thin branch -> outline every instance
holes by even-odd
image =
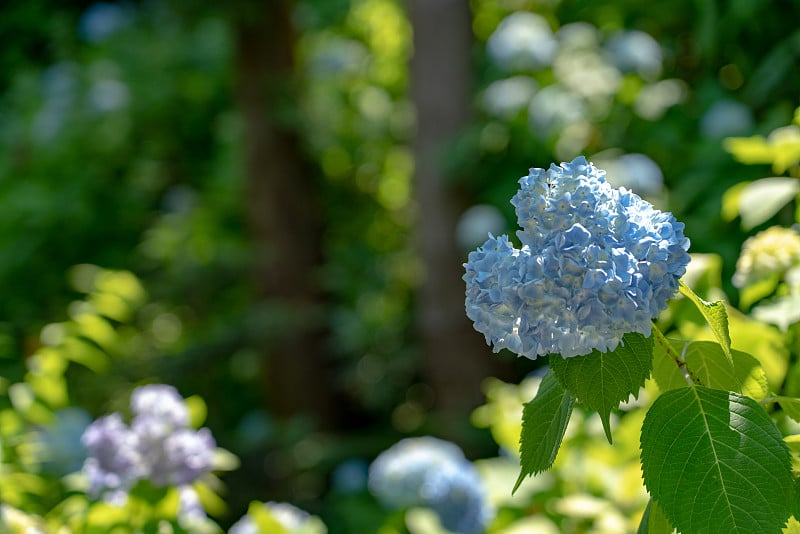
[[[685,361],[654,323],[652,331],[655,342],[662,346],[665,352],[674,362],[676,364],[683,375],[690,384],[703,385],[701,380],[694,374]]]

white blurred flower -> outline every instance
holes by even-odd
[[[634,109],[638,115],[649,120],[659,120],[668,109],[684,100],[688,92],[685,82],[677,79],[667,79],[643,87],[639,93],[634,103]]]
[[[562,51],[566,50],[570,51],[592,49],[598,49],[600,42],[600,32],[596,27],[588,23],[582,22],[577,22],[568,24],[562,27],[557,31],[556,36],[559,46]]]
[[[539,87],[535,80],[527,76],[515,76],[508,78],[495,81],[486,88],[483,94],[482,102],[485,110],[492,115],[500,117],[511,115],[526,107]]]
[[[546,87],[537,92],[531,100],[529,107],[529,119],[531,127],[534,133],[542,137],[546,137],[554,130],[559,130],[568,124],[579,122],[585,118],[587,111],[585,101],[578,95],[566,90],[560,84],[554,84]]]
[[[556,77],[563,85],[573,92],[585,97],[602,96],[608,96],[616,93],[621,82],[621,74],[614,66],[606,62],[604,58],[594,50],[577,50],[573,51],[563,51],[558,54],[553,66],[553,70]]]
[[[557,43],[548,22],[542,16],[528,12],[516,12],[505,18],[490,37],[487,43],[487,51],[492,60],[502,67],[509,70],[536,70],[550,65],[557,49]]]

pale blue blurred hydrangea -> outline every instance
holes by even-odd
[[[429,507],[437,513],[443,526],[453,532],[463,534],[476,534],[484,532],[492,517],[492,510],[488,503],[484,484],[473,465],[465,458],[460,448],[452,443],[431,437],[420,437],[403,439],[379,455],[371,465],[369,471],[369,490],[387,509],[400,509],[417,506]]]
[[[99,418],[85,430],[82,440],[89,454],[82,469],[89,482],[89,494],[93,497],[101,497],[116,503],[124,502],[128,491],[138,480],[147,479],[156,486],[177,486],[182,492],[182,514],[199,517],[199,502],[191,492],[190,484],[211,470],[216,443],[208,428],[190,429],[188,408],[176,389],[167,385],[148,385],[136,389],[131,396],[131,411],[134,415],[131,425],[127,426],[118,412]]]
[[[82,15],[79,21],[78,34],[86,41],[92,43],[100,43],[105,41],[113,35],[131,24],[135,15],[130,5],[121,3],[98,2],[91,5]]]
[[[605,45],[606,49],[615,65],[624,73],[635,72],[647,80],[656,80],[661,73],[662,67],[662,49],[658,42],[651,36],[644,32],[636,30],[622,30],[611,35]]]
[[[542,355],[555,354],[567,357],[614,350],[626,333],[637,332],[649,337],[652,318],[656,317],[674,294],[689,261],[689,240],[683,234],[684,225],[667,212],[659,211],[626,188],[614,189],[605,179],[605,173],[581,156],[559,166],[553,165],[547,170],[535,168],[519,181],[520,189],[512,199],[521,230],[516,233],[523,245],[519,250],[504,236],[489,238],[483,246],[470,253],[463,278],[466,283],[466,312],[497,353],[502,347],[532,359]]]
[[[717,101],[705,112],[700,121],[700,131],[704,138],[716,140],[731,136],[744,136],[750,134],[754,128],[755,124],[751,108],[737,101],[727,99]]]

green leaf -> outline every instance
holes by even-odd
[[[795,489],[793,505],[792,514],[794,518],[800,517],[800,479],[795,479]]]
[[[686,364],[700,384],[711,388],[741,393],[757,400],[765,399],[769,393],[769,389],[766,374],[759,361],[748,353],[732,349],[731,354],[734,364],[733,369],[729,365],[727,359],[718,343],[707,341],[686,342],[670,340],[671,349]],[[654,352],[654,367],[653,376],[662,392],[691,385],[673,359],[666,354],[666,348],[657,343]]]
[[[733,366],[730,350],[731,342],[729,331],[727,311],[723,302],[719,301],[711,303],[707,302],[694,293],[682,280],[679,284],[679,289],[681,293],[692,301],[700,312],[708,324],[730,363]]]
[[[739,212],[741,217],[743,229],[749,230],[768,220],[776,214],[800,192],[800,181],[794,178],[776,177],[770,177],[757,180],[749,184],[741,190],[739,198]]]
[[[249,506],[247,513],[256,525],[258,529],[258,532],[274,534],[289,534],[287,529],[278,521],[264,504],[257,501],[252,501]]]
[[[521,471],[513,489],[512,493],[516,492],[524,478],[529,475],[534,475],[549,468],[554,461],[561,444],[574,404],[574,399],[560,384],[552,371],[548,371],[541,383],[534,399],[524,405],[522,420],[522,429],[520,439],[520,449]]]
[[[638,398],[639,389],[650,374],[653,361],[653,339],[637,333],[624,334],[622,342],[615,350],[603,354],[596,350],[587,355],[565,358],[555,355],[550,356],[550,367],[564,388],[583,405],[599,413],[608,441],[612,442],[609,422],[611,410],[616,408],[632,394]]]
[[[694,373],[706,387],[728,391],[732,391],[746,395],[756,400],[764,399],[768,394],[768,388],[766,375],[758,360],[749,354],[731,348],[731,354],[734,364],[734,369],[730,368],[727,358],[718,343],[707,341],[696,341],[689,344],[685,352],[685,356],[687,363]]]
[[[790,352],[782,334],[775,327],[753,319],[738,312],[734,308],[729,315],[729,324],[733,346],[756,357],[760,362],[766,374],[769,386],[774,391],[779,391],[785,380],[790,356]]]
[[[772,147],[773,153],[773,171],[779,174],[800,163],[800,128],[793,125],[779,128],[771,132],[768,139]],[[787,180],[794,180],[790,178]]]
[[[800,534],[800,522],[794,517],[790,517],[787,523],[787,525],[783,528],[782,533],[785,534]]]
[[[779,532],[791,512],[795,492],[789,451],[779,431],[763,408],[750,398],[731,392],[694,386],[669,391],[661,395],[650,408],[643,422],[641,440],[641,458],[645,485],[672,525],[682,532],[720,532],[742,534]]]
[[[741,194],[745,187],[751,183],[750,181],[743,181],[738,183],[737,183],[725,191],[722,197],[721,215],[724,220],[729,222],[734,220],[740,213],[739,207],[740,205]]]
[[[771,148],[763,136],[753,136],[751,137],[738,137],[726,138],[723,143],[725,150],[732,154],[736,160],[746,164],[771,164],[773,160],[773,153]]]
[[[800,399],[793,397],[779,396],[775,398],[780,405],[785,414],[789,417],[795,421],[800,422]]]
[[[773,294],[780,283],[782,277],[778,272],[774,274],[752,282],[740,289],[739,309],[746,310],[759,301]]]
[[[671,525],[660,508],[651,498],[647,505],[643,516],[641,520],[636,534],[672,534],[675,530]]]

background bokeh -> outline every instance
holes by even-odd
[[[79,421],[125,407],[132,388],[147,382],[173,383],[184,396],[202,396],[216,441],[241,459],[242,467],[224,475],[226,508],[219,523],[230,524],[255,500],[290,500],[323,517],[332,533],[354,528],[341,510],[370,514],[370,506],[348,508],[337,499],[364,484],[367,461],[405,435],[433,434],[458,442],[473,459],[497,454],[497,446],[485,424],[474,426],[469,414],[501,386],[481,386],[489,376],[517,383],[541,365],[506,353],[494,355],[464,316],[460,262],[491,233],[514,233],[514,211],[508,202],[529,167],[543,167],[583,154],[608,173],[609,182],[632,189],[686,224],[693,252],[720,255],[722,288],[737,302],[731,279],[746,231],[720,215],[723,193],[739,181],[771,175],[769,165],[743,166],[724,149],[725,137],[765,134],[790,123],[800,100],[800,4],[794,2],[693,0],[596,2],[577,0],[287,0],[76,2],[31,0],[4,5],[0,15],[0,370],[4,406],[19,406],[20,384],[49,347],[74,361],[60,380],[40,380],[32,393],[75,410],[69,417]],[[790,209],[770,221],[792,222]]]

